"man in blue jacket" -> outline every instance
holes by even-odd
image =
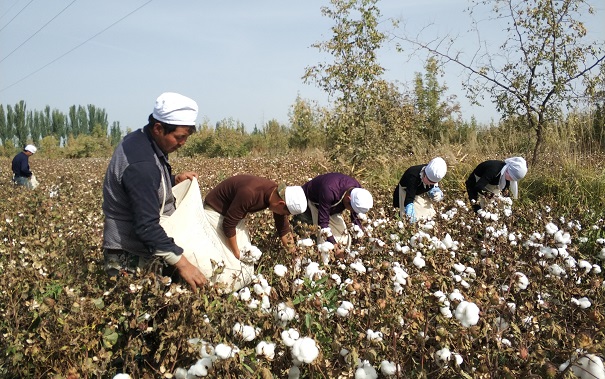
[[[116,148],[107,169],[103,187],[103,211],[105,216],[103,239],[105,270],[112,277],[124,272],[135,273],[137,268],[158,270],[158,266],[173,266],[184,281],[188,283],[193,290],[204,285],[207,281],[203,274],[183,256],[183,250],[166,233],[160,224],[160,218],[170,216],[176,209],[172,187],[180,182],[198,176],[192,171],[173,176],[167,155],[182,147],[195,129],[198,108],[196,102],[180,94],[167,92],[159,96],[146,126],[128,134]]]
[[[37,152],[37,148],[33,145],[29,145],[25,146],[23,151],[19,153],[14,157],[12,161],[13,181],[16,185],[24,186],[29,189],[33,189],[33,185],[31,181],[32,175],[29,164],[29,157]]]

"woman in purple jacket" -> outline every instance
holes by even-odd
[[[312,220],[313,225],[318,225],[321,230],[318,239],[318,244],[327,241],[334,244],[336,257],[343,257],[344,249],[350,246],[351,238],[342,214],[346,210],[350,210],[352,223],[361,228],[361,224],[358,215],[366,213],[373,205],[373,198],[369,191],[362,188],[360,183],[356,179],[341,173],[327,173],[316,177],[306,183],[302,187],[308,201],[308,206],[305,216],[307,222]]]

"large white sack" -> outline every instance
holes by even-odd
[[[225,292],[235,291],[247,285],[252,279],[254,272],[254,265],[243,263],[237,259],[221,240],[214,229],[207,220],[197,179],[185,180],[172,188],[176,201],[176,210],[170,217],[162,218],[160,223],[168,235],[173,238],[176,244],[184,249],[184,255],[192,264],[196,265],[211,283],[223,287]]]

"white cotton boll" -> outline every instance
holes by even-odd
[[[204,358],[208,357],[209,358],[215,359],[216,357],[215,349],[213,345],[206,341],[201,341],[200,351],[200,355]]]
[[[464,301],[464,297],[460,292],[458,289],[454,289],[452,293],[449,296],[450,301]]]
[[[307,364],[313,362],[317,357],[319,353],[319,350],[314,339],[308,337],[304,337],[295,341],[295,342],[291,349],[292,357],[297,359],[302,362],[307,363]]]
[[[433,296],[436,297],[439,302],[442,303],[447,299],[446,294],[441,291],[437,291],[433,293]]]
[[[451,357],[451,353],[449,349],[447,348],[442,348],[434,353],[434,357],[437,364],[441,367],[447,367],[448,364]]]
[[[250,261],[254,262],[258,262],[258,260],[262,257],[262,253],[258,247],[256,246],[250,245],[252,246],[249,246],[247,251],[244,252],[244,257],[249,258]]]
[[[269,360],[273,360],[273,359],[275,355],[275,344],[270,342],[261,341],[256,347],[256,355],[259,356],[263,356]]]
[[[173,375],[175,379],[187,379],[187,370],[181,367],[180,367],[176,369]]]
[[[426,264],[424,259],[422,257],[420,252],[419,251],[413,261],[413,263],[416,267],[421,268],[425,267]]]
[[[261,309],[263,309],[267,310],[271,308],[271,305],[269,297],[265,294],[263,294],[261,298]]]
[[[568,267],[570,268],[574,268],[577,266],[577,262],[574,257],[569,256],[565,258],[565,262]]]
[[[304,239],[298,240],[297,245],[300,246],[305,247],[309,247],[313,246],[314,242],[313,239],[309,238]]]
[[[479,309],[477,305],[472,302],[462,301],[457,307],[454,313],[457,320],[465,327],[469,327],[477,324],[479,320]]]
[[[190,367],[187,373],[188,377],[192,376],[193,377],[207,376],[212,367],[213,363],[210,358],[203,358],[198,360],[194,365]]]
[[[454,357],[456,364],[456,365],[460,366],[463,362],[463,358],[460,354],[456,353],[454,353]]]
[[[440,307],[440,313],[446,318],[452,318],[452,316],[453,316],[450,308],[448,307],[450,306],[442,306],[444,307]]]
[[[235,324],[233,328],[233,332],[234,336],[242,338],[245,341],[252,341],[256,336],[256,330],[257,329],[252,326],[248,325],[243,325],[238,322],[238,323]]]
[[[238,295],[240,300],[246,302],[250,300],[251,298],[251,292],[249,288],[250,287],[244,287],[237,292]]]
[[[548,267],[548,271],[552,274],[556,276],[560,277],[565,275],[565,270],[562,268],[557,264],[553,264]]]
[[[256,295],[260,295],[264,293],[264,289],[260,283],[257,283],[253,285],[253,290]]]
[[[577,376],[581,379],[605,379],[605,369],[601,358],[593,354],[587,354],[579,358],[572,366],[571,371]]]
[[[340,285],[342,281],[341,277],[337,274],[333,274],[331,275],[332,281],[333,279],[336,285]]]
[[[288,270],[286,266],[279,264],[277,264],[274,268],[274,272],[276,275],[280,277],[284,277]]]
[[[395,364],[394,362],[383,360],[380,365],[380,369],[382,374],[385,376],[393,376],[399,371],[401,371],[400,366]]]
[[[357,260],[351,264],[350,263],[350,267],[360,273],[366,273],[366,267],[365,267],[360,259]]]
[[[354,309],[354,308],[353,304],[347,301],[342,301],[338,309],[337,310],[337,314],[342,317],[344,317],[348,316],[349,312]]]
[[[253,309],[257,309],[260,304],[260,301],[256,299],[251,299],[248,304],[248,308]]]
[[[282,302],[278,304],[275,313],[275,319],[284,325],[295,318],[297,314],[295,310],[287,305],[287,304]]]
[[[552,223],[548,223],[545,227],[547,233],[551,235],[553,235],[559,230],[557,226],[556,225]]]
[[[288,374],[288,379],[299,379],[300,377],[300,368],[296,366],[292,366],[289,371]]]
[[[461,273],[465,271],[466,267],[466,266],[460,263],[457,263],[452,266],[456,272]]]
[[[217,357],[224,360],[235,356],[239,351],[240,350],[236,347],[232,347],[228,345],[224,344],[218,344],[215,348],[215,352]]]
[[[501,344],[508,347],[512,347],[512,345],[511,341],[506,338],[502,338],[500,341]]]
[[[557,231],[554,236],[555,241],[562,245],[567,245],[571,243],[571,238],[569,233],[564,232],[560,230],[561,231]]]
[[[366,332],[367,340],[379,342],[383,340],[383,333],[379,331],[373,331],[372,329],[368,329]]]
[[[466,280],[462,280],[460,283],[461,286],[468,289],[470,286],[470,285]]]
[[[579,269],[583,269],[586,274],[590,272],[592,269],[592,264],[589,262],[585,260],[580,260],[578,263],[578,267]]]
[[[452,238],[449,233],[446,233],[445,237],[443,238],[442,242],[445,246],[447,249],[451,249],[454,245]]]
[[[529,284],[529,281],[526,275],[520,272],[516,272],[515,275],[516,279],[515,283],[515,287],[519,290],[526,290]]]
[[[600,266],[596,264],[593,264],[592,266],[592,270],[591,270],[593,274],[600,274],[602,271]]]
[[[506,217],[510,217],[512,214],[512,210],[509,208],[505,208],[503,211],[503,212]]]
[[[306,277],[310,279],[314,279],[321,278],[325,272],[325,271],[319,269],[319,264],[315,262],[310,262],[306,269],[305,274]]]
[[[132,379],[130,375],[129,374],[119,373],[121,374],[117,374],[112,378],[115,379]]]
[[[554,258],[558,256],[558,250],[554,248],[547,247],[544,247],[540,248],[540,255],[548,259],[550,259]]]
[[[355,373],[355,379],[377,379],[378,375],[375,369],[370,364],[368,361],[362,361]]]
[[[398,266],[394,266],[393,269],[395,275],[391,278],[394,282],[399,284],[402,285],[406,285],[407,281],[407,279],[409,276],[405,270]]]
[[[328,228],[322,228],[319,233],[327,238],[334,236],[333,235],[331,229],[332,228],[326,227]]]
[[[295,329],[290,328],[290,329],[282,331],[281,336],[283,341],[286,346],[291,347],[293,346],[296,341],[300,338],[300,336],[299,332]]]
[[[510,302],[509,303],[508,301],[507,306],[511,313],[515,313],[516,311],[516,303]]]
[[[476,272],[474,268],[470,267],[466,267],[466,270],[465,268],[464,273],[470,278],[476,278]]]
[[[584,309],[588,308],[592,305],[589,299],[585,297],[578,299],[572,297],[571,300],[572,303],[579,306],[580,308]]]

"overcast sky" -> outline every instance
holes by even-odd
[[[327,105],[327,96],[313,84],[304,84],[302,78],[306,67],[331,59],[310,45],[331,38],[332,20],[321,15],[320,7],[329,5],[329,0],[226,0],[214,1],[192,0],[1,0],[0,5],[0,104],[13,104],[25,99],[28,110],[41,110],[47,105],[68,114],[69,106],[92,104],[106,110],[110,124],[118,120],[123,128],[135,129],[144,125],[158,95],[167,91],[179,92],[196,100],[200,108],[198,123],[207,117],[212,124],[229,116],[240,121],[250,130],[273,119],[288,125],[288,113],[297,96]],[[382,0],[377,3],[384,18],[400,19],[408,32],[415,33],[432,24],[423,36],[452,34],[464,37],[470,25],[468,15],[464,10],[470,3],[466,0]],[[423,62],[395,51],[395,47],[386,43],[378,61],[387,69],[386,78],[409,86],[416,72],[423,72]],[[499,117],[487,102],[484,107],[470,107],[461,90],[459,70],[451,68],[442,79],[462,105],[464,119],[469,120],[473,115],[482,123]],[[592,31],[599,40],[605,40],[604,22],[593,22],[599,29]],[[600,18],[605,6],[593,0]],[[383,22],[381,30],[392,30],[389,22]]]

